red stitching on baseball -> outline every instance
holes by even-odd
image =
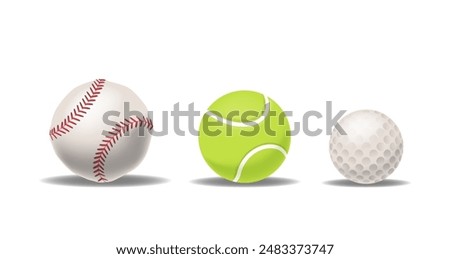
[[[84,116],[96,100],[105,85],[106,79],[96,79],[91,85],[91,86],[82,99],[79,103],[65,119],[60,123],[51,129],[49,133],[52,141],[57,139],[59,137],[70,132]]]
[[[93,164],[93,173],[95,178],[96,176],[98,182],[107,182],[108,180],[105,174],[105,164],[107,156],[112,148],[121,137],[127,132],[135,128],[139,127],[143,127],[150,130],[154,127],[150,118],[144,117],[141,118],[134,116],[117,123],[99,145],[95,154]]]

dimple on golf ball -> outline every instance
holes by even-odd
[[[338,171],[348,179],[354,182],[362,184],[372,184],[383,180],[389,176],[397,167],[401,159],[403,152],[403,140],[399,129],[393,121],[384,114],[377,111],[369,110],[360,110],[347,115],[340,120],[334,129],[331,135],[329,149],[331,158]],[[339,125],[346,132],[342,134],[338,129]]]

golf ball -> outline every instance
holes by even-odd
[[[329,149],[330,155],[334,165],[342,175],[354,182],[362,184],[372,184],[383,180],[391,174],[397,167],[401,159],[403,152],[403,140],[399,129],[393,121],[384,114],[377,111],[369,110],[360,110],[347,115],[341,119],[335,127],[330,138]],[[340,133],[339,129],[346,131]]]

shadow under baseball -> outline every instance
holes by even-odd
[[[270,177],[264,180],[254,183],[237,183],[226,180],[222,178],[216,177],[212,177],[210,178],[205,178],[192,180],[191,183],[199,185],[207,186],[222,187],[232,187],[241,188],[264,187],[272,187],[290,185],[297,184],[298,182],[297,180],[286,178]]]
[[[389,179],[384,180],[376,183],[374,184],[359,184],[346,179],[339,179],[335,180],[325,181],[324,184],[332,186],[345,187],[360,187],[364,188],[385,187],[390,187],[406,185],[410,184],[409,182],[401,180]]]
[[[163,184],[169,182],[169,180],[164,178],[156,177],[152,176],[134,175],[126,175],[112,182],[99,184],[85,179],[81,177],[74,175],[69,175],[67,176],[59,176],[46,178],[42,179],[42,182],[49,184],[66,186],[81,187],[98,187],[102,188],[119,187],[145,186]]]

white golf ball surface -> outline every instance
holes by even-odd
[[[362,184],[372,184],[383,180],[389,176],[397,167],[401,159],[403,152],[403,140],[399,129],[392,120],[382,113],[371,110],[360,110],[347,115],[338,122],[347,135],[341,134],[335,127],[331,135],[329,149],[331,158],[338,171],[348,179],[354,182]]]

